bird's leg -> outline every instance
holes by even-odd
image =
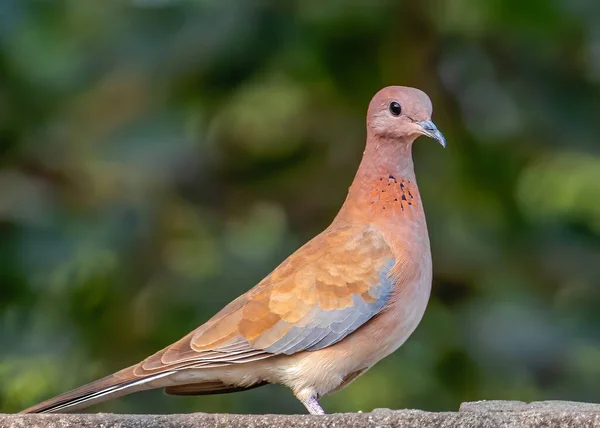
[[[305,400],[301,400],[302,404],[306,407],[310,414],[317,415],[324,415],[325,413],[314,396],[311,396],[311,397]]]

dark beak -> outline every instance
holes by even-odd
[[[432,121],[426,120],[427,121],[416,122],[422,129],[423,134],[430,137],[436,139],[445,149],[446,145],[446,141],[443,135]]]

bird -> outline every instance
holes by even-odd
[[[268,384],[283,384],[289,388],[310,414],[326,414],[318,402],[319,397],[339,391],[402,345],[414,331],[425,313],[432,286],[432,258],[424,210],[415,175],[412,153],[413,142],[421,135],[433,138],[446,148],[446,140],[431,119],[432,104],[428,96],[419,89],[401,86],[388,86],[377,92],[369,103],[366,120],[366,145],[358,169],[339,212],[325,230],[297,250],[254,287],[230,303],[206,322],[179,340],[136,364],[108,376],[25,409],[21,413],[70,412],[138,391],[161,388],[168,394],[185,396],[227,393],[247,390]]]

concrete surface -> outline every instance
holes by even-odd
[[[600,404],[557,401],[526,403],[515,401],[482,401],[463,403],[458,412],[447,412],[439,413],[416,410],[399,410],[377,409],[370,413],[354,413],[334,414],[323,416],[297,415],[235,415],[196,413],[190,414],[162,415],[73,414],[25,415],[14,415],[0,414],[0,428],[64,428],[68,427],[135,428],[179,427],[188,428],[235,428],[239,427],[304,428],[328,427],[347,428],[370,427],[374,428],[437,427],[501,427],[505,428],[516,427],[571,427],[575,428],[600,427]]]

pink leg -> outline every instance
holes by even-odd
[[[316,398],[314,397],[310,397],[307,401],[301,400],[303,405],[304,405],[309,412],[310,414],[317,415],[324,415],[325,413],[324,411],[319,404]]]

